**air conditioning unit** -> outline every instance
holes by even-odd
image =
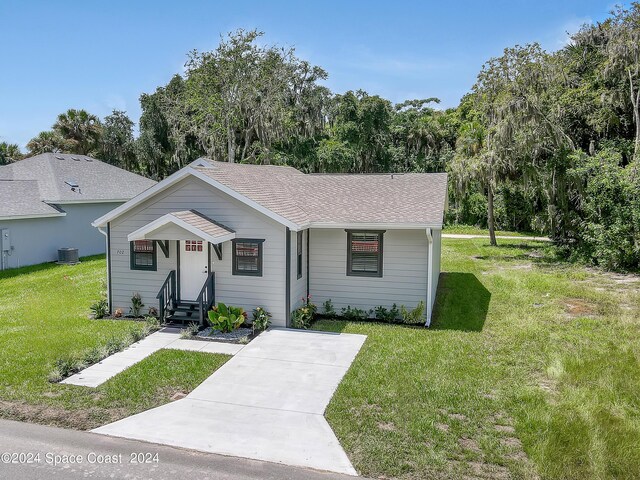
[[[79,263],[79,256],[77,248],[59,248],[58,251],[58,264],[66,264],[71,265]]]

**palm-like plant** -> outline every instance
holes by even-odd
[[[83,110],[69,109],[68,111],[59,115],[52,129],[69,143],[69,149],[70,153],[76,153],[86,155],[97,151],[99,147],[102,131],[102,126],[98,117]]]
[[[23,158],[23,156],[18,145],[16,144],[10,144],[6,142],[0,142],[0,165],[4,165],[15,162]]]
[[[62,153],[67,151],[68,144],[59,134],[53,131],[43,131],[37,136],[30,140],[27,146],[30,155],[36,155],[44,153]]]

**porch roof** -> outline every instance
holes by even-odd
[[[148,239],[157,240],[185,240],[196,237],[216,245],[235,238],[236,236],[235,231],[210,218],[195,210],[186,210],[169,213],[145,225],[128,235],[128,240],[131,241]],[[167,228],[172,225],[178,228]]]

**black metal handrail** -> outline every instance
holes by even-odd
[[[197,300],[199,315],[200,325],[204,326],[208,311],[215,303],[215,272],[210,272],[207,277],[199,294]]]
[[[176,302],[176,271],[172,269],[169,273],[156,297],[159,301],[159,317],[161,321],[164,321],[167,315],[167,311],[175,308]]]

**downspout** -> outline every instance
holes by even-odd
[[[426,296],[427,300],[426,311],[427,315],[426,320],[425,327],[429,327],[431,323],[432,315],[432,299],[433,267],[433,237],[431,228],[427,228],[426,232],[428,243],[428,257],[427,280],[427,294]]]
[[[291,233],[290,229],[286,226],[285,231],[286,238],[285,245],[285,253],[286,257],[285,262],[285,269],[286,273],[285,286],[286,290],[285,297],[285,317],[286,327],[289,328],[290,326],[291,308]]]
[[[107,223],[107,229],[105,232],[102,227],[97,227],[99,232],[106,237],[106,249],[107,271],[107,297],[109,310],[110,313],[112,309],[111,274],[111,270],[110,233],[110,223]]]

